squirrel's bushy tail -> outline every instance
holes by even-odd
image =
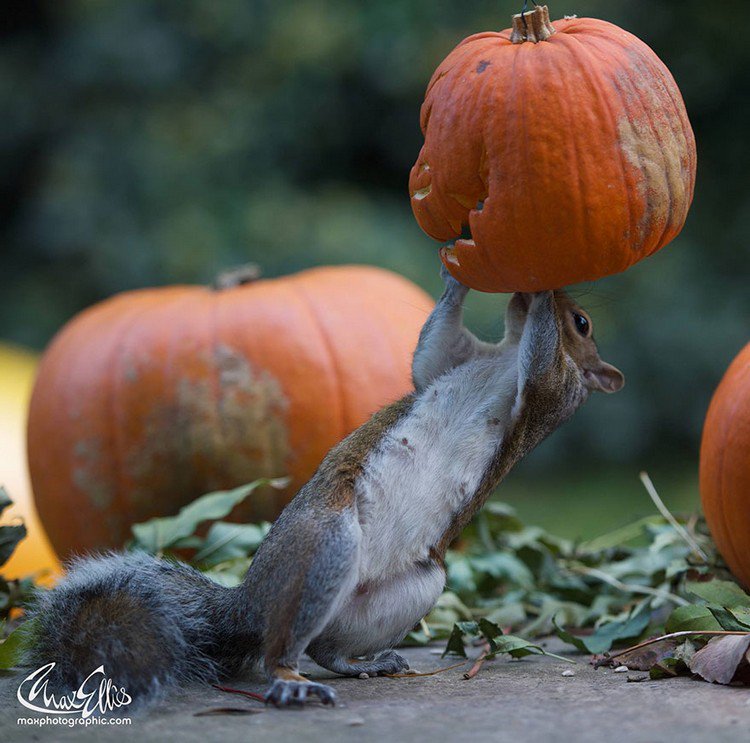
[[[69,572],[53,590],[39,595],[31,615],[37,618],[30,660],[36,667],[55,662],[51,678],[52,686],[74,690],[100,665],[104,666],[106,676],[128,693],[136,704],[151,701],[170,688],[194,681],[215,682],[222,674],[237,671],[239,657],[232,657],[240,648],[233,647],[227,630],[237,610],[230,598],[234,590],[220,586],[189,566],[158,559],[143,553],[112,554],[78,559],[69,565]]]

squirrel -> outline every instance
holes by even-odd
[[[445,585],[445,551],[516,462],[574,414],[592,391],[616,392],[624,385],[623,373],[599,358],[590,317],[563,291],[513,294],[507,309],[504,336],[500,343],[481,342],[463,326],[462,305],[468,290],[442,269],[445,290],[422,329],[412,364],[414,391],[381,410],[332,449],[317,470],[280,515],[256,553],[243,583],[235,588],[222,587],[189,566],[139,553],[111,554],[76,559],[58,585],[38,598],[31,662],[56,663],[49,681],[75,689],[98,665],[137,702],[149,703],[168,689],[190,682],[216,682],[258,664],[271,682],[264,699],[278,706],[302,704],[313,695],[325,704],[336,703],[332,687],[306,679],[297,672],[303,652],[324,668],[345,676],[393,674],[408,670],[408,663],[393,649],[434,606]]]

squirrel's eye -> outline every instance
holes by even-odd
[[[589,333],[590,329],[590,324],[587,318],[582,315],[577,313],[573,313],[574,322],[577,330],[582,336],[587,337]]]

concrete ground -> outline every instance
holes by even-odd
[[[604,669],[594,670],[583,656],[575,656],[576,666],[546,657],[529,657],[519,661],[500,659],[486,663],[475,678],[466,681],[462,675],[472,664],[433,676],[409,678],[331,679],[341,701],[334,709],[314,703],[304,709],[277,710],[245,698],[201,686],[175,695],[152,711],[133,716],[130,727],[19,727],[16,718],[31,714],[15,699],[18,683],[26,674],[0,673],[0,741],[130,740],[191,742],[248,740],[253,741],[405,741],[409,743],[474,740],[541,742],[556,741],[569,742],[646,743],[676,740],[687,743],[747,740],[750,715],[750,688],[722,687],[686,678],[632,683],[627,679],[645,675],[638,672],[618,673]],[[405,649],[404,653],[414,669],[428,671],[453,664],[457,659],[441,659],[434,648]],[[255,715],[195,715],[206,710],[228,707],[255,711]],[[234,681],[231,686],[262,692],[259,680]],[[320,680],[331,676],[310,663],[304,669]],[[574,676],[561,675],[571,669]],[[556,640],[550,646],[559,651]]]

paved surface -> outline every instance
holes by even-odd
[[[25,727],[17,725],[17,718],[27,712],[16,700],[16,688],[25,674],[0,673],[0,741],[128,740],[197,742],[246,740],[251,741],[406,741],[410,743],[452,741],[594,742],[661,743],[672,739],[688,743],[750,740],[750,688],[721,687],[689,679],[631,683],[626,679],[644,674],[595,670],[579,655],[575,667],[551,658],[533,657],[517,661],[501,659],[486,663],[475,678],[465,681],[462,674],[471,664],[435,676],[416,678],[332,679],[341,703],[334,710],[314,704],[304,709],[275,710],[251,700],[203,687],[182,692],[149,712],[133,716],[130,727]],[[421,648],[403,652],[420,672],[431,670],[457,662],[440,658],[433,650]],[[260,710],[252,715],[195,716],[196,712],[223,707]],[[264,687],[255,679],[233,682],[233,686],[259,692]],[[331,676],[311,664],[304,668],[321,680]],[[570,668],[576,674],[570,678],[561,674]]]

